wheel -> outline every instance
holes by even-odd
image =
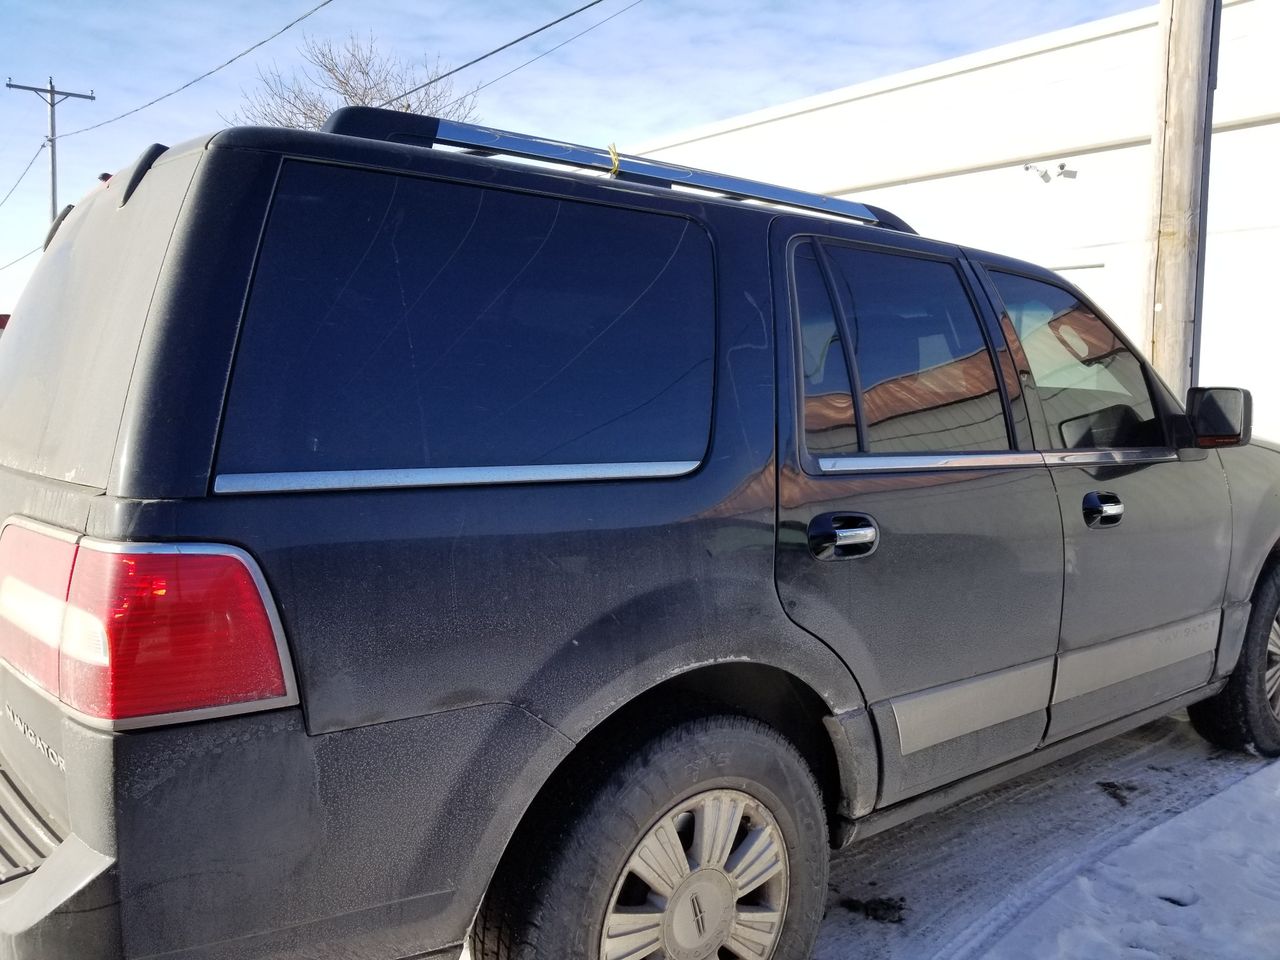
[[[1275,567],[1265,574],[1255,592],[1254,601],[1240,657],[1226,687],[1215,696],[1192,706],[1188,711],[1195,728],[1209,741],[1225,748],[1254,751],[1266,757],[1280,756],[1280,610],[1280,567]]]
[[[595,785],[539,843],[522,830],[515,841],[528,849],[511,851],[477,919],[471,945],[475,960],[801,960],[809,955],[824,908],[828,859],[825,811],[814,776],[796,749],[773,729],[757,721],[735,716],[714,716],[680,723],[653,737],[619,762],[604,765]]]

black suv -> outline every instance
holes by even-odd
[[[1215,743],[1280,754],[1280,456],[1250,439],[1245,391],[1193,390],[1186,410],[1093,305],[1060,276],[1014,259],[923,239],[885,210],[547,141],[393,112],[349,108],[319,133],[243,128],[143,155],[62,220],[0,343],[0,956],[28,960],[398,960],[457,956],[466,942],[479,960],[786,960],[807,956],[825,903],[828,851],[1183,706]]]

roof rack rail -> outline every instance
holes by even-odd
[[[606,172],[618,179],[666,187],[681,187],[702,190],[740,200],[755,200],[914,233],[905,222],[884,210],[856,202],[627,155],[615,155],[609,151],[443,119],[369,107],[344,107],[333,112],[322,128],[324,132],[425,146],[444,145],[475,151],[485,155],[506,155]]]

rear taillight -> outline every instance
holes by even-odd
[[[296,702],[270,600],[250,557],[235,548],[217,545],[137,545],[73,538],[10,522],[0,534],[0,655],[19,672],[87,717],[129,725],[160,719],[185,719]]]

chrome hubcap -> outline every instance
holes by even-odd
[[[1266,696],[1274,713],[1280,719],[1280,617],[1272,625],[1268,640],[1264,679]]]
[[[637,844],[612,892],[601,940],[600,960],[643,960],[660,957],[670,960],[771,960],[785,917],[789,872],[786,849],[776,819],[763,805],[741,790],[711,790],[685,800],[661,817]]]

